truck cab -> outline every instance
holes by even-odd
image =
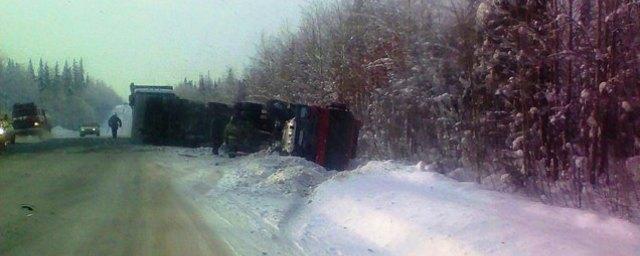
[[[33,135],[41,137],[47,133],[51,130],[45,110],[39,108],[33,103],[28,103],[24,104],[14,104],[12,114],[13,123],[13,127],[15,130],[15,134],[20,136],[27,135]]]

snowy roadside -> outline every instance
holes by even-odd
[[[51,133],[53,138],[63,139],[72,138],[79,138],[79,134],[78,131],[75,131],[64,128],[60,126],[57,126],[51,129]]]
[[[280,227],[283,219],[289,218],[290,213],[303,199],[300,193],[310,193],[311,190],[300,185],[309,182],[319,182],[329,177],[320,167],[297,158],[265,157],[255,155],[234,159],[211,156],[209,148],[187,149],[163,147],[155,162],[168,170],[173,170],[177,187],[195,202],[196,207],[220,236],[238,255],[300,255],[299,251]],[[287,174],[299,174],[314,169],[318,171],[296,177]],[[293,180],[301,183],[293,185]],[[318,180],[318,175],[324,175]]]
[[[114,107],[111,113],[116,113],[122,119],[123,125],[119,130],[118,137],[131,137],[132,112],[131,108],[127,105],[119,105]],[[51,129],[51,134],[53,138],[60,139],[80,138],[79,131],[75,130],[70,130],[60,126],[56,126]],[[107,137],[111,135],[111,130],[108,125],[108,118],[101,123],[100,128],[100,132],[103,136],[107,136]]]
[[[239,255],[530,255],[640,255],[640,227],[626,221],[579,210],[545,205],[512,195],[484,190],[475,184],[458,182],[422,167],[390,162],[370,162],[352,171],[340,173],[328,172],[321,167],[298,158],[257,154],[235,159],[211,157],[207,149],[162,148],[163,153],[158,155],[157,162],[178,174],[179,187],[196,202],[197,206]]]

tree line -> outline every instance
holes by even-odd
[[[312,104],[325,104],[335,101],[347,103],[364,124],[360,140],[360,155],[367,158],[419,160],[436,163],[444,173],[461,167],[472,172],[475,181],[495,187],[509,184],[502,189],[516,189],[550,203],[593,209],[602,209],[632,219],[640,216],[640,3],[628,0],[463,0],[447,2],[424,0],[339,0],[331,3],[318,3],[308,6],[299,29],[263,39],[243,79],[249,99],[277,98],[288,101]]]
[[[51,123],[55,126],[59,126],[69,129],[76,129],[84,123],[93,122],[102,122],[116,105],[123,103],[122,99],[108,86],[102,80],[96,80],[86,74],[82,60],[65,61],[62,65],[58,61],[52,66],[46,61],[40,60],[36,65],[30,59],[27,65],[21,64],[10,58],[0,58],[0,112],[10,115],[13,104],[33,102],[45,110]]]
[[[231,104],[235,102],[242,101],[246,97],[245,82],[238,77],[232,68],[227,68],[226,73],[223,77],[214,80],[208,72],[206,75],[200,75],[198,80],[195,82],[186,78],[175,86],[175,91],[177,95],[183,98],[201,102],[217,102]]]

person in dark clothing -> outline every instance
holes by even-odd
[[[114,113],[110,118],[108,121],[108,123],[112,131],[112,135],[113,139],[116,139],[117,137],[117,132],[120,126],[121,128],[122,126],[122,122],[120,118],[118,117],[116,113]]]

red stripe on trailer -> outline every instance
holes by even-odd
[[[316,133],[316,157],[315,162],[320,165],[324,166],[326,163],[326,157],[327,143],[329,132],[329,109],[317,107],[318,119],[318,123],[316,127],[317,128]]]

